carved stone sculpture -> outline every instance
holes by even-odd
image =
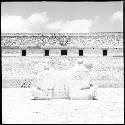
[[[90,85],[90,78],[89,73],[92,68],[92,64],[83,64],[85,63],[81,60],[79,60],[77,64],[70,69],[68,70],[60,70],[62,71],[55,70],[46,66],[45,69],[47,69],[37,74],[36,79],[36,83],[35,88],[32,89],[32,94],[34,94],[33,97],[37,99],[44,99],[61,98],[78,99],[91,99],[95,98],[96,90],[97,87],[92,87],[94,86]]]

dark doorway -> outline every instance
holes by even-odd
[[[22,56],[26,56],[26,50],[22,50]]]
[[[79,56],[83,56],[83,50],[79,50]]]
[[[67,55],[67,50],[61,50],[61,55]]]
[[[45,56],[49,56],[49,50],[45,50]]]
[[[107,56],[107,50],[103,50],[103,56]]]

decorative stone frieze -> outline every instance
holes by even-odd
[[[79,34],[75,33],[55,33],[57,34],[49,33],[38,34],[30,33],[32,34],[27,33],[7,34],[2,34],[1,42],[2,48],[39,48],[44,48],[48,47],[53,48],[60,48],[65,47],[70,48],[74,47],[75,48],[123,48],[123,33],[121,32],[113,32],[109,33],[103,32],[105,33],[83,33]]]

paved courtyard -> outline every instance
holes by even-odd
[[[53,124],[53,123],[57,124],[58,123],[63,124],[67,123],[68,124],[72,124],[76,123],[81,124],[94,124],[98,123],[107,124],[107,123],[112,124],[123,124],[124,122],[124,89],[122,88],[99,88],[98,91],[97,100],[70,100],[64,99],[44,100],[31,100],[30,97],[30,89],[28,88],[3,88],[2,91],[2,123],[5,124],[25,124],[23,123],[30,124],[45,124],[49,123]]]

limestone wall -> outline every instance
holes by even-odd
[[[60,49],[49,49],[49,55],[52,56],[60,56],[61,54]]]
[[[68,56],[72,56],[74,57],[77,56],[75,57],[79,56],[79,52],[78,49],[68,49],[67,52]]]
[[[1,40],[2,56],[2,87],[29,87],[34,84],[34,79],[37,73],[43,70],[44,65],[48,65],[58,70],[67,69],[72,67],[79,58],[83,58],[84,61],[89,60],[94,66],[91,72],[91,81],[95,84],[99,83],[97,84],[101,87],[123,87],[123,73],[124,75],[123,66],[123,32],[104,33],[85,33],[81,34],[73,33],[72,34],[64,33],[50,34],[52,33],[44,34],[27,34],[23,33],[19,34],[2,34]],[[61,56],[61,52],[62,48],[67,50],[67,56]],[[45,57],[44,49],[49,49],[49,57]],[[105,58],[103,55],[103,49],[107,49],[107,55]],[[22,57],[22,49],[25,49],[27,55]],[[79,56],[79,49],[83,49],[83,56]]]
[[[103,56],[103,50],[101,49],[84,49],[84,53],[83,51],[84,55],[85,56]]]
[[[85,48],[87,49],[80,48],[82,49],[78,48],[69,48],[64,50],[68,50],[67,51],[67,56],[70,57],[70,56],[73,57],[78,57],[79,55],[79,50],[83,50],[83,56],[103,56],[103,49],[99,48],[101,49],[89,49]],[[2,49],[2,56],[22,56],[22,49]],[[45,49],[31,49],[26,49],[26,56],[43,56],[41,57],[45,56]],[[107,56],[123,56],[123,48],[117,49],[119,48],[115,49],[117,48],[112,49],[114,48],[105,49],[107,50]],[[64,49],[59,49],[57,48],[53,49],[49,48],[45,48],[48,50],[49,50],[49,56],[61,56],[61,50],[62,50]]]
[[[26,56],[44,56],[44,50],[42,49],[27,49],[26,52]]]
[[[28,87],[32,86],[35,82],[34,83],[34,79],[37,73],[43,70],[44,65],[49,65],[49,67],[52,67],[56,69],[57,70],[68,69],[75,65],[76,61],[81,58],[85,61],[87,60],[93,64],[93,69],[90,73],[91,77],[91,82],[100,86],[101,87],[122,87],[124,86],[123,79],[124,75],[123,65],[124,67],[123,61],[123,57],[79,57],[62,57],[58,56],[54,57],[42,57],[41,59],[41,56],[29,56],[25,57],[2,57],[2,87]]]
[[[25,33],[19,34],[2,34],[1,41],[2,48],[38,48],[51,47],[49,48],[56,47],[68,47],[89,48],[123,48],[123,33],[121,32],[104,33],[106,32],[102,33],[93,33],[71,34],[51,34],[52,33],[44,34],[23,34]]]
[[[111,56],[123,56],[123,49],[108,49],[108,54],[106,55]]]
[[[2,56],[21,56],[21,50],[19,49],[2,49]]]

